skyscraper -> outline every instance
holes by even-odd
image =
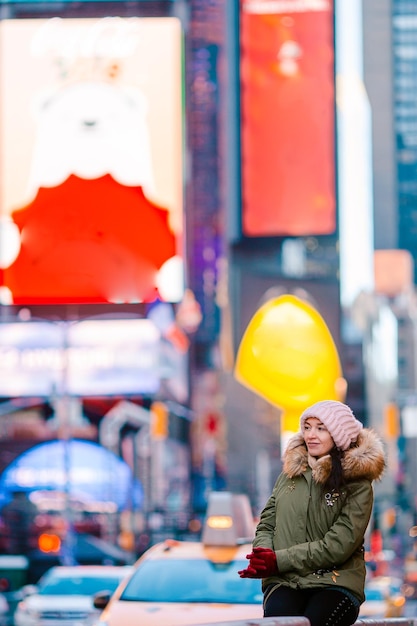
[[[414,268],[417,264],[417,103],[416,99],[417,81],[417,2],[413,0],[393,0],[392,5],[393,78],[394,127],[395,137],[395,156],[397,183],[398,228],[398,239],[399,247],[410,251],[414,260]]]
[[[373,183],[375,223],[374,240],[376,249],[391,249],[401,247],[410,249],[412,233],[401,235],[406,214],[411,212],[410,200],[413,196],[416,205],[417,191],[416,183],[412,181],[412,172],[416,171],[417,157],[416,144],[413,149],[408,142],[412,125],[417,120],[414,112],[414,122],[410,116],[412,109],[411,95],[417,82],[417,48],[415,36],[417,27],[417,2],[413,0],[366,0],[363,4],[364,81],[372,111]],[[412,39],[412,17],[414,13],[414,45]],[[417,240],[414,232],[414,246]],[[414,60],[410,52],[415,54]]]

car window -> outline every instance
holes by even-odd
[[[122,578],[114,577],[105,577],[79,576],[73,575],[67,578],[56,576],[52,574],[39,583],[39,589],[38,594],[43,595],[92,595],[100,591],[114,591]]]
[[[376,588],[372,589],[365,589],[365,592],[366,600],[371,601],[381,601],[385,600],[385,596],[384,592],[380,589],[374,589]]]
[[[236,571],[246,568],[246,561],[235,561],[225,564],[214,564],[205,560],[155,560],[144,561],[133,574],[122,594],[120,599],[126,601],[163,602],[185,602],[194,603],[198,602],[238,604],[245,604],[262,603],[261,581],[257,579],[240,579]]]

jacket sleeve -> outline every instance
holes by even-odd
[[[275,494],[281,477],[278,478],[271,495],[267,501],[261,513],[259,522],[256,528],[255,537],[253,543],[253,547],[260,546],[273,549],[274,547],[273,543],[276,523],[276,507]]]
[[[284,573],[292,571],[304,572],[311,571],[321,568],[331,568],[339,566],[346,562],[363,543],[365,533],[371,514],[373,503],[373,492],[372,485],[369,481],[365,480],[350,485],[351,491],[335,522],[326,533],[322,539],[298,544],[286,549],[277,550],[276,555],[279,573]]]

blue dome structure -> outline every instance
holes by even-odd
[[[59,440],[38,444],[26,451],[14,460],[3,472],[0,478],[0,506],[9,501],[13,492],[20,491],[30,492],[44,490],[65,492],[74,497],[86,501],[114,503],[119,511],[132,508],[137,509],[141,507],[143,500],[143,491],[141,483],[133,478],[131,469],[126,462],[99,444],[82,440],[72,439],[67,441]]]

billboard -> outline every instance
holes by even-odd
[[[243,195],[242,228],[244,236],[293,236],[334,234],[336,226],[335,187],[335,170],[333,8],[333,0],[241,0],[241,30],[242,190]]]
[[[115,320],[85,320],[78,322],[50,322],[40,321],[0,323],[0,396],[7,397],[35,396],[48,398],[65,394],[77,396],[154,395],[160,388],[162,381],[170,390],[173,397],[182,402],[186,399],[188,391],[187,366],[187,355],[179,351],[163,337],[155,324],[149,319],[121,319]]]
[[[183,184],[182,73],[182,29],[178,18],[128,18],[114,17],[79,19],[55,18],[49,19],[0,20],[0,74],[2,97],[0,113],[0,269],[3,273],[0,295],[2,304],[132,303],[150,302],[157,298],[173,302],[181,300],[183,279],[182,256]]]

